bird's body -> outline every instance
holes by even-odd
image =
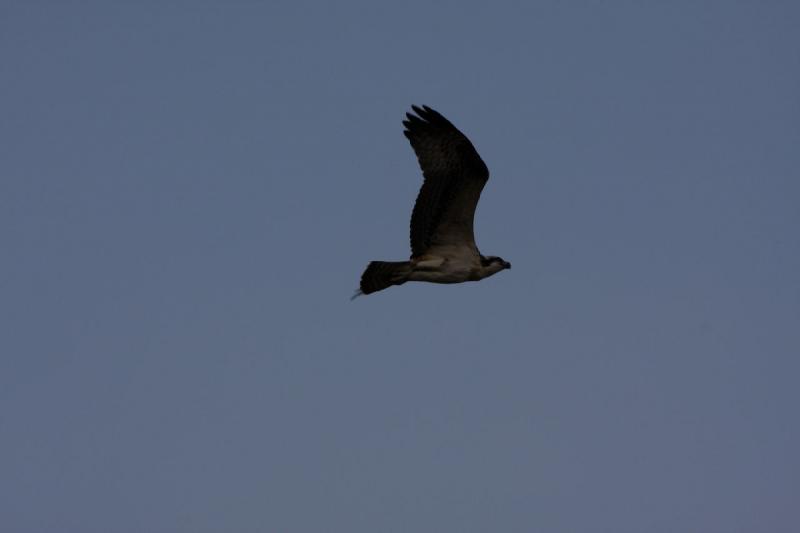
[[[359,294],[368,294],[410,281],[421,281],[437,283],[458,283],[483,279],[511,266],[499,257],[483,256],[475,244],[473,228],[474,215],[481,192],[489,176],[488,169],[468,139],[443,116],[429,107],[411,106],[417,116],[408,113],[404,132],[416,154],[425,179],[412,212],[410,237],[412,252],[410,261],[398,262],[372,261],[362,275]]]

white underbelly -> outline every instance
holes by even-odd
[[[420,281],[438,283],[459,283],[473,279],[473,273],[474,265],[472,261],[455,258],[443,259],[445,258],[430,258],[416,263],[408,280],[415,281]]]

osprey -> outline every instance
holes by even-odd
[[[406,113],[404,132],[417,156],[424,180],[413,209],[410,227],[411,257],[409,261],[395,262],[371,261],[360,279],[360,288],[354,295],[369,294],[410,281],[421,281],[437,283],[457,283],[480,280],[512,266],[500,257],[482,255],[474,242],[473,219],[481,192],[489,177],[489,170],[467,137],[437,111],[423,104],[422,108],[411,106],[415,114]]]

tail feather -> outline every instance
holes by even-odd
[[[370,294],[387,288],[393,285],[400,285],[406,282],[410,271],[410,262],[395,262],[371,261],[362,275],[360,283],[360,293],[365,294]]]

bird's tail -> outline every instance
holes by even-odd
[[[367,295],[385,289],[393,285],[400,285],[406,282],[411,272],[411,263],[406,261],[398,262],[371,261],[362,275],[360,283],[360,293]]]

